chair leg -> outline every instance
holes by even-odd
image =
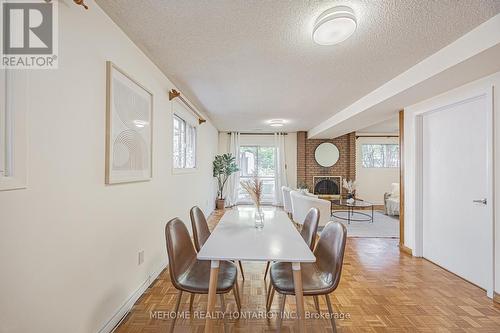
[[[272,288],[272,284],[270,281],[269,286],[267,290],[266,297],[266,309],[268,312],[269,305],[268,307],[271,292]]]
[[[270,265],[270,263],[268,260],[265,271],[264,280],[266,280],[266,279]]]
[[[329,296],[327,293],[325,296],[328,308],[330,319],[331,317],[332,332],[337,333],[336,326],[334,315],[329,297]]]
[[[190,295],[189,311],[191,315],[192,313],[193,303],[195,295],[196,294],[192,293]]]
[[[320,312],[321,314],[320,310],[318,298],[317,296],[313,296],[314,301],[316,309],[319,315]]]
[[[275,293],[275,289],[274,289],[271,284],[270,289],[270,293],[268,295],[268,301],[266,306],[266,310],[269,312],[272,305],[274,294]]]
[[[285,303],[286,299],[286,295],[284,293],[282,296],[280,307],[280,311],[278,320],[277,331],[280,332],[281,330],[282,323],[284,314]]]
[[[243,281],[244,280],[245,280],[244,272],[243,269],[241,261],[238,261],[238,262],[240,269]]]
[[[175,309],[175,312],[176,314],[173,320],[170,328],[170,332],[174,332],[174,328],[176,320],[179,307],[183,292],[181,291],[179,291],[179,295],[178,293]]]
[[[241,301],[240,299],[239,288],[237,280],[236,279],[235,286],[233,288],[233,292],[235,299],[238,311],[239,312],[241,312]]]
[[[224,296],[224,294],[220,294],[221,309],[223,314],[224,332],[229,332],[227,328],[227,323],[225,314],[226,312],[226,306]]]

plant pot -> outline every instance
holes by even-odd
[[[216,202],[216,209],[221,210],[225,208],[225,199],[217,199]]]

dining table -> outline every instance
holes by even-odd
[[[207,314],[212,314],[215,308],[217,281],[220,261],[283,262],[291,262],[296,299],[297,317],[300,332],[304,330],[304,306],[301,271],[301,263],[310,263],[315,262],[316,258],[290,219],[285,212],[273,207],[262,208],[264,215],[264,227],[260,229],[255,227],[255,220],[256,208],[251,206],[239,206],[226,211],[197,255],[198,260],[211,260]],[[215,319],[210,315],[206,315],[205,332],[212,332]]]

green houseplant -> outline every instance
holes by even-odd
[[[223,209],[225,206],[225,199],[223,196],[223,191],[226,183],[230,176],[235,172],[240,171],[236,163],[236,159],[230,152],[225,154],[215,156],[213,163],[213,176],[217,179],[218,185],[218,189],[216,205],[216,209]]]

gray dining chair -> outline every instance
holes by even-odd
[[[210,232],[206,218],[202,210],[197,206],[193,206],[190,211],[190,216],[193,233],[194,242],[195,246],[197,252],[199,252],[206,241],[210,237]],[[237,261],[239,266],[243,281],[245,278],[243,268],[241,261]]]
[[[191,240],[189,233],[184,223],[179,218],[174,218],[167,223],[165,229],[166,244],[169,263],[169,272],[172,284],[179,292],[176,302],[175,309],[176,314],[178,311],[183,292],[191,293],[189,310],[192,311],[192,302],[195,294],[209,294],[210,261],[198,260],[196,251]],[[241,311],[241,306],[239,293],[237,285],[237,268],[232,262],[226,261],[220,261],[216,293],[220,295],[220,300],[223,312],[225,312],[226,308],[223,294],[233,291],[238,311]],[[173,331],[176,319],[174,318],[171,327],[171,331]]]
[[[336,290],[340,282],[347,235],[347,231],[345,226],[338,222],[330,222],[324,228],[314,252],[316,259],[316,263],[307,263],[301,264],[301,268],[303,288],[303,295],[316,297],[324,294],[331,320],[332,331],[336,333],[336,325],[330,300],[329,294]],[[287,295],[295,295],[292,269],[290,263],[283,263],[279,262],[272,265],[270,271],[270,277],[273,288],[277,292],[282,295],[280,307],[280,313],[278,325],[278,331],[281,327],[283,313]],[[316,298],[314,303],[319,313],[319,304]]]
[[[301,231],[301,235],[303,239],[310,249],[314,250],[317,234],[318,224],[319,226],[320,213],[317,208],[311,208],[307,214],[304,221]],[[269,311],[272,301],[274,294],[274,289],[271,282],[269,285],[266,301],[266,307],[267,311]],[[266,270],[265,272],[264,279],[266,279],[269,267],[270,267],[270,262],[267,262]],[[317,301],[317,297],[315,297],[315,302]]]

